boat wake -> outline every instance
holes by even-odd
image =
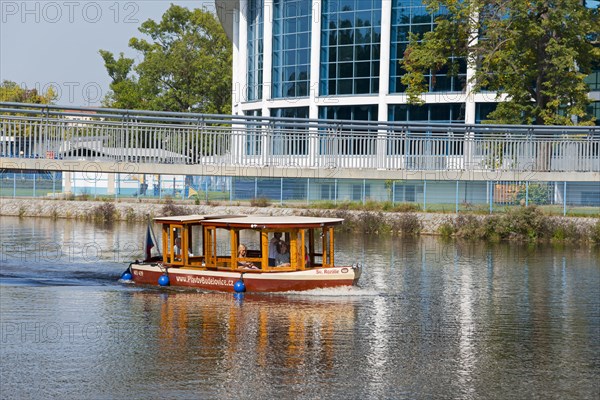
[[[95,273],[90,274],[86,273],[69,272],[61,276],[51,273],[42,274],[38,272],[37,275],[31,275],[4,273],[0,273],[0,286],[105,286],[112,285],[114,281],[114,277],[110,275]]]
[[[294,291],[274,293],[273,295],[289,296],[293,296],[297,298],[303,297],[310,298],[318,297],[323,298],[336,298],[340,297],[345,298],[353,298],[376,297],[384,294],[372,289],[361,288],[354,286],[343,286],[345,287],[325,288],[314,289],[303,291]]]

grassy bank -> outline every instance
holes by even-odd
[[[350,232],[358,232],[371,235],[413,235],[431,234],[468,240],[540,242],[583,243],[600,243],[600,218],[557,217],[536,206],[510,208],[501,214],[483,214],[476,212],[445,213],[423,212],[412,204],[358,203],[319,203],[306,207],[285,207],[274,205],[263,199],[254,199],[244,204],[219,204],[215,202],[204,204],[188,201],[176,202],[168,198],[162,200],[125,202],[106,198],[102,201],[67,199],[46,200],[18,199],[5,199],[0,206],[0,215],[11,215],[21,217],[75,218],[104,224],[119,220],[133,222],[146,221],[148,217],[197,214],[259,214],[284,216],[299,215],[343,218],[345,222],[339,229]]]

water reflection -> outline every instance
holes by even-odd
[[[15,398],[47,397],[156,398],[340,398],[344,397],[368,398],[598,398],[600,394],[600,255],[597,248],[442,242],[434,238],[381,238],[338,235],[336,259],[340,262],[361,262],[366,266],[359,287],[276,295],[245,295],[240,299],[230,294],[139,287],[115,282],[123,270],[124,249],[131,245],[129,259],[141,256],[144,225],[117,224],[111,229],[75,221],[0,218],[2,247],[0,273],[0,342],[2,397]],[[52,258],[38,244],[56,243],[61,249],[60,257]],[[84,257],[83,243],[100,250],[94,256]],[[63,250],[77,241],[73,254]]]

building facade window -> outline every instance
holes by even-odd
[[[445,130],[438,132],[428,130],[414,136],[409,132],[404,135],[388,135],[387,146],[387,155],[405,155],[405,167],[411,169],[446,169],[447,156],[464,155],[464,136],[449,135]],[[413,105],[389,105],[389,117],[391,121],[400,122],[458,123],[462,123],[464,119],[465,103],[453,103],[449,104],[426,104],[421,106]]]
[[[402,84],[401,79],[405,71],[400,64],[409,41],[409,32],[421,35],[434,29],[434,19],[441,14],[429,14],[426,8],[421,0],[392,0],[392,18],[390,52],[390,93],[401,93],[406,91],[406,86]],[[425,75],[429,88],[429,92],[459,92],[464,91],[466,84],[466,61],[462,58],[456,58],[459,65],[459,73],[455,76],[450,75],[447,70],[436,71],[435,74],[429,73]]]
[[[465,113],[465,103],[448,103],[446,104],[435,104],[413,105],[405,104],[388,106],[389,121],[400,122],[423,122],[446,123],[464,123]]]
[[[375,105],[360,105],[358,106],[325,106],[319,108],[319,118],[324,119],[347,120],[372,121],[377,121],[378,115],[378,107]]]
[[[381,1],[367,0],[322,0],[321,62],[320,69],[320,95],[378,94],[379,86],[379,74],[381,26]]]
[[[247,49],[248,54],[247,61],[248,68],[247,75],[247,97],[248,101],[258,100],[262,99],[263,71],[263,51],[264,19],[263,15],[264,5],[264,0],[248,0],[248,16]]]
[[[324,183],[320,185],[320,196],[321,194],[320,200],[332,200],[336,199],[336,188],[334,184],[330,183]]]
[[[589,87],[590,91],[599,91],[600,89],[600,65],[599,65],[597,69],[596,69],[589,75],[585,78],[585,82]],[[600,63],[599,61],[598,64],[600,64]]]
[[[246,132],[246,136],[245,145],[246,155],[259,155],[263,152],[261,151],[262,145],[262,130],[257,126],[249,125]],[[262,113],[261,110],[248,110],[243,113],[247,116],[261,117]],[[255,121],[259,121],[258,119]]]
[[[588,112],[591,116],[595,117],[595,125],[600,126],[600,101],[595,101],[597,102],[592,102],[588,107]]]
[[[371,155],[375,153],[376,149],[377,128],[373,128],[356,126],[356,128],[345,130],[352,134],[347,137],[331,137],[328,132],[324,131],[320,133],[320,154],[325,155],[333,155],[337,154],[348,155]],[[362,105],[360,106],[327,106],[319,108],[319,118],[323,119],[340,120],[371,121],[377,121],[378,117],[378,107],[375,105]]]
[[[499,103],[477,103],[476,106],[475,111],[476,109],[475,115],[476,115],[475,119],[475,123],[477,124],[481,124],[482,123],[486,120],[488,115],[495,110],[498,104]]]
[[[273,127],[271,148],[273,155],[304,155],[308,154],[308,138],[305,133],[308,128],[305,121],[277,121]],[[294,107],[292,108],[275,108],[270,110],[270,116],[279,118],[308,119],[309,115],[309,107]]]
[[[300,0],[274,0],[272,71],[272,98],[306,97],[309,95],[310,69],[311,25],[312,10],[310,1]]]

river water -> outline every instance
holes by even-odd
[[[117,281],[130,260],[141,257],[145,225],[121,224],[105,227],[79,221],[0,217],[1,262],[0,275],[0,397],[8,399],[37,398],[146,399],[150,398],[255,399],[289,398],[300,399],[565,399],[600,399],[600,250],[590,248],[444,242],[436,238],[407,239],[338,235],[336,242],[336,263],[362,262],[365,266],[359,287],[273,295],[235,295],[182,290],[137,287]]]

